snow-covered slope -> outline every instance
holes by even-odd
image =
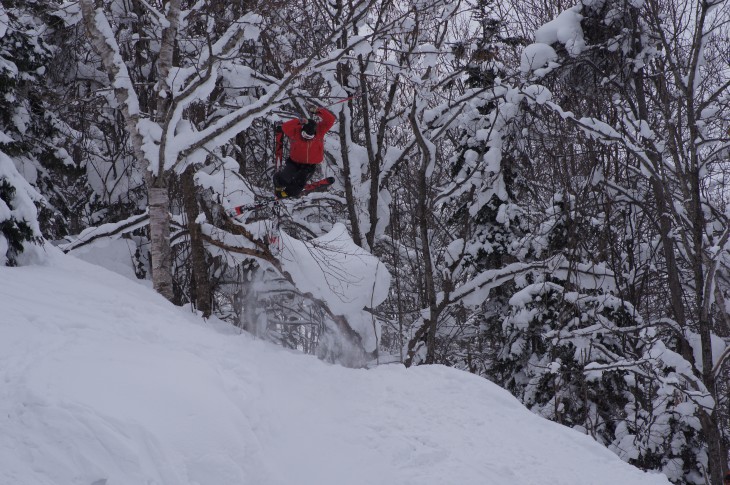
[[[173,307],[149,289],[117,274],[65,255],[52,254],[47,266],[0,268],[0,485],[180,485],[193,484],[210,485],[503,484],[545,483],[554,484],[667,485],[664,476],[645,474],[624,463],[589,437],[534,416],[501,388],[467,373],[439,366],[406,369],[392,364],[371,370],[351,370],[326,364],[235,333],[220,323],[203,322],[184,309]]]

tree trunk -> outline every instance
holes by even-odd
[[[380,219],[378,205],[380,201],[380,188],[383,158],[386,150],[385,143],[385,138],[387,122],[386,119],[381,119],[378,128],[377,137],[373,142],[371,131],[372,129],[369,122],[369,97],[364,97],[363,102],[363,114],[365,121],[366,140],[370,162],[370,195],[368,207],[370,226],[366,236],[367,243],[371,251],[375,244],[377,229]],[[382,113],[386,118],[392,110],[398,86],[398,76],[390,87],[384,109]],[[364,69],[361,68],[361,83],[365,86],[367,81]],[[372,145],[377,146],[377,152],[373,154]]]
[[[426,201],[428,188],[425,173],[429,158],[424,156],[423,166],[419,172],[418,189],[418,216],[419,236],[423,254],[425,293],[429,310],[429,317],[423,322],[427,329],[425,336],[427,348],[425,364],[431,364],[435,362],[435,350],[437,319],[437,303],[434,278],[433,275],[433,265],[431,255],[431,246],[429,236],[428,209]]]
[[[161,181],[160,186],[148,185],[149,209],[150,220],[149,227],[151,243],[150,250],[152,269],[153,288],[168,300],[173,302],[173,281],[171,267],[170,224],[169,201],[169,190],[166,183]]]
[[[104,16],[96,13],[93,0],[81,0],[80,4],[85,26],[95,50],[100,56],[114,88],[115,96],[120,106],[125,122],[125,126],[130,135],[134,156],[144,168],[157,169],[163,166],[164,160],[160,159],[157,167],[152,165],[142,149],[143,139],[138,127],[140,115],[138,96],[129,83],[123,82],[117,84],[118,80],[129,80],[131,77],[125,64],[118,59],[119,53],[113,39],[106,37],[106,31],[109,27]],[[173,301],[172,268],[170,240],[169,189],[163,173],[154,176],[148,171],[147,180],[150,221],[150,257],[152,265],[153,288],[169,300]],[[165,32],[157,68],[164,68],[164,73],[160,75],[164,81],[172,61],[172,52],[177,31],[177,20],[180,14],[180,0],[171,0],[168,17],[172,24]],[[158,112],[158,119],[165,115]],[[165,150],[161,147],[160,154]],[[100,27],[100,23],[107,24]]]
[[[340,116],[339,122],[341,138],[341,153],[343,165],[343,171],[347,208],[351,227],[353,242],[362,248],[363,243],[358,216],[358,213],[353,184],[351,165],[348,148],[349,128],[346,118],[346,108]]]
[[[189,237],[194,285],[194,305],[201,312],[203,317],[208,318],[212,311],[212,301],[210,287],[208,279],[208,266],[206,262],[205,251],[200,226],[196,221],[199,211],[197,200],[197,192],[194,181],[194,169],[191,164],[181,176],[181,181],[183,193],[183,203],[187,220],[187,225]]]
[[[438,307],[435,286],[433,264],[431,256],[431,247],[429,235],[429,220],[428,215],[429,211],[427,202],[428,188],[427,172],[432,160],[431,152],[418,124],[416,117],[416,104],[414,103],[409,117],[416,139],[421,150],[421,165],[418,170],[417,191],[417,220],[424,270],[424,293],[429,312],[428,317],[424,319],[424,323],[409,344],[409,350],[405,365],[410,366],[413,360],[416,341],[421,340],[426,344],[426,351],[425,364],[431,364],[435,362],[435,346],[438,315]]]

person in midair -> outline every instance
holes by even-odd
[[[302,191],[319,164],[324,160],[324,135],[333,127],[337,117],[325,108],[315,108],[316,110],[308,120],[292,119],[282,124],[280,128],[282,133],[288,137],[290,142],[289,155],[282,170],[274,174],[275,193],[278,198],[297,197]],[[277,133],[277,143],[280,138],[280,133]]]

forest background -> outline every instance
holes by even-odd
[[[42,257],[44,241],[72,253],[112,239],[138,275],[174,304],[187,305],[204,316],[215,315],[262,338],[351,367],[401,361],[405,366],[440,363],[483,376],[508,389],[536,414],[585,432],[635,466],[663,471],[674,483],[721,483],[726,466],[730,425],[729,210],[726,183],[730,150],[730,6],[726,0],[584,0],[580,3],[530,0],[411,1],[137,0],[92,1],[6,0],[0,8],[0,258],[5,265],[31,264]],[[267,240],[275,218],[287,236],[309,242],[312,253],[328,250],[315,242],[345,226],[350,261],[374,255],[390,274],[389,292],[349,314],[295,279]],[[310,106],[329,106],[339,119],[328,138],[321,175],[337,178],[331,190],[296,201],[278,218],[263,209],[232,220],[224,211],[272,193],[275,122],[305,116]],[[360,266],[317,259],[333,292],[363,279]]]

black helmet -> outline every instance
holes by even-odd
[[[315,120],[309,118],[306,123],[303,125],[301,134],[304,139],[310,140],[314,138],[316,131],[317,124]]]

